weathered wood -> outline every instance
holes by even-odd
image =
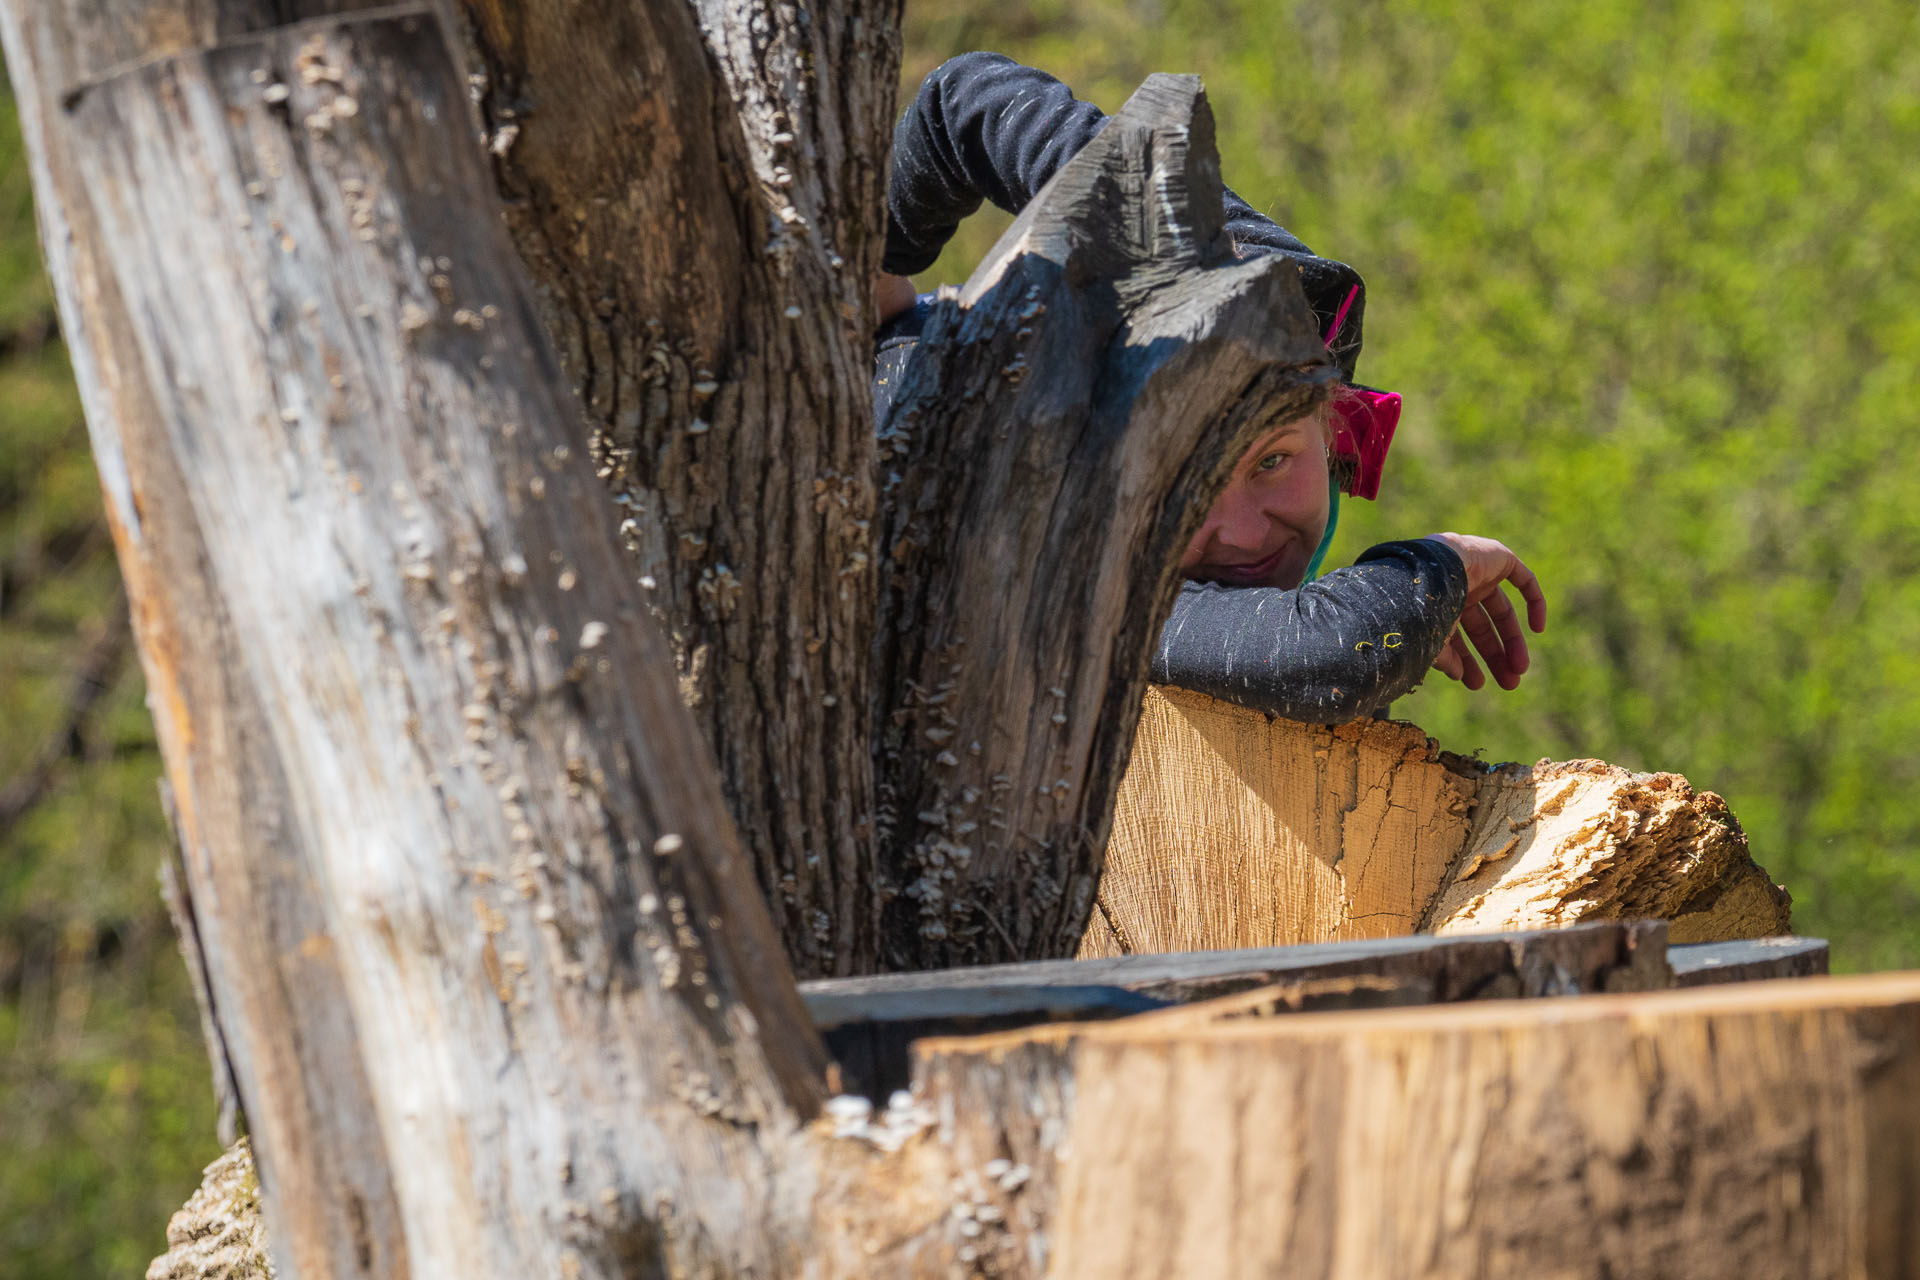
[[[989,1275],[1038,1275],[1045,1272],[1062,1170],[1056,1158],[1074,1133],[1072,1054],[1080,1039],[1058,1027],[1025,1037],[926,1041],[918,1052],[910,1046],[928,1024],[945,1022],[948,1034],[997,1018],[1064,1015],[1076,1021],[1147,1011],[1129,1026],[1161,1045],[1220,1022],[1315,1011],[1393,1008],[1500,992],[1525,974],[1534,978],[1521,994],[1540,995],[1566,989],[1566,975],[1524,958],[1531,939],[1499,939],[1522,956],[1506,977],[1468,990],[1457,980],[1437,986],[1433,971],[1407,964],[1419,952],[1406,940],[1293,948],[1302,958],[1345,956],[1345,961],[1239,971],[1247,978],[1274,981],[1178,1006],[1119,986],[1066,986],[1048,977],[1102,967],[1143,987],[1174,995],[1210,990],[1191,973],[1212,958],[1194,953],[1089,964],[1046,962],[1004,968],[1035,973],[1038,980],[1021,986],[967,980],[972,971],[807,984],[808,1005],[832,1044],[842,1039],[855,1054],[845,1067],[847,1088],[873,1100],[839,1099],[833,1129],[840,1155],[817,1202],[821,1235],[838,1261],[856,1260],[852,1270],[838,1272],[823,1258],[819,1275],[947,1275],[950,1264],[983,1265]],[[1824,944],[1807,938],[1683,945],[1668,950],[1675,978],[1684,985],[1712,972],[1731,982],[1824,969]],[[1657,924],[1640,932],[1628,965],[1588,977],[1588,990],[1660,981]],[[221,1274],[184,1265],[205,1250],[178,1240],[171,1260],[155,1264],[169,1280],[225,1280]],[[1454,977],[1475,954],[1464,939],[1427,939],[1424,947],[1452,955]],[[1155,1199],[1107,1205],[1116,1221],[1157,1210]],[[1438,1211],[1430,1203],[1415,1210],[1467,1214],[1464,1192],[1450,1185]],[[882,1111],[873,1106],[906,1084],[918,1058],[914,1098]],[[1558,936],[1602,938],[1623,928],[1612,923],[1571,927]],[[260,1227],[223,1210],[214,1226],[231,1237],[243,1226],[259,1237]],[[1290,1135],[1315,1114],[1308,1094],[1276,1137]],[[1134,1099],[1144,1115],[1170,1104],[1164,1093]],[[1198,1177],[1214,1176],[1200,1151],[1191,1157]],[[1557,1012],[1542,1016],[1540,1035],[1548,1036]],[[1370,953],[1374,969],[1355,968],[1354,959]],[[1530,1201],[1518,1192],[1510,1205],[1519,1214]],[[176,1225],[206,1217],[199,1207]],[[1298,1152],[1298,1139],[1275,1145]]]
[[[1433,979],[1439,999],[1467,998],[1492,978],[1509,975],[1523,984],[1518,994],[1536,995],[1605,990],[1614,972],[1633,973],[1632,990],[1666,986],[1666,926],[1654,921],[1602,921],[1555,930],[1511,934],[1450,937],[1418,936],[1273,948],[1135,955],[1087,960],[1061,960],[808,982],[801,989],[811,1006],[835,1008],[825,1002],[927,998],[944,991],[1061,986],[1108,986],[1171,1000],[1195,999],[1278,982],[1357,976]]]
[[[1545,933],[1461,939],[1420,938],[1356,944],[1334,944],[1231,953],[1185,953],[1101,961],[1045,962],[804,983],[800,993],[838,1066],[842,1090],[881,1100],[910,1082],[910,1044],[919,1038],[981,1033],[1046,1023],[1113,1019],[1189,1002],[1249,996],[1258,1004],[1291,1011],[1664,988],[1674,981],[1665,959],[1665,925],[1660,922],[1602,922]],[[1759,961],[1747,978],[1761,976]]]
[[[822,1097],[824,1062],[642,598],[608,533],[603,490],[571,432],[580,412],[565,391],[467,129],[466,89],[432,17],[405,7],[334,17],[335,5],[75,4],[0,5],[0,26],[34,164],[45,243],[86,407],[177,808],[208,979],[260,1159],[277,1256],[288,1275],[623,1275],[656,1269],[777,1271],[809,1208],[775,1183],[785,1150]],[[77,41],[106,12],[112,39],[139,44],[106,57]]]
[[[722,786],[794,964],[805,975],[871,971],[878,932],[868,663],[875,615],[870,283],[877,269],[898,53],[898,0],[824,0],[796,23],[742,0],[612,6],[572,0],[463,0],[475,93],[512,236],[539,287],[536,297],[588,416],[576,447],[590,452],[611,491],[648,607],[665,629],[683,694],[719,762]]]
[[[1077,1278],[1297,1276],[1373,1280],[1440,1276],[1817,1280],[1920,1275],[1912,1209],[1920,1190],[1920,974],[1897,974],[1588,998],[1311,1014],[1195,1025],[1187,1009],[1114,1022],[919,1044],[916,1089],[939,1104],[937,1140],[959,1155],[979,1191],[959,1212],[975,1227],[968,1244],[989,1274]],[[990,1152],[1021,1166],[1011,1185],[987,1175]]]
[[[203,1184],[167,1224],[168,1252],[153,1260],[146,1272],[146,1280],[271,1280],[274,1273],[268,1254],[266,1223],[260,1207],[261,1188],[249,1146],[242,1138],[203,1171]]]
[[[975,1034],[1053,1023],[1113,1019],[1169,1006],[1170,1002],[1117,987],[1046,984],[1034,986],[938,987],[908,992],[847,996],[802,994],[838,1070],[838,1092],[864,1096],[879,1104],[911,1084],[911,1045],[926,1037]]]
[[[1829,949],[1826,940],[1800,937],[1778,937],[1713,943],[1694,943],[1668,947],[1668,957],[1676,985],[1681,987],[1784,978],[1824,976],[1829,973]]]
[[[1210,111],[1195,77],[1154,76],[1026,209],[960,293],[937,304],[881,434],[882,464],[899,467],[883,487],[882,652],[877,658],[880,783],[888,862],[900,892],[885,916],[886,964],[910,970],[1071,953],[1086,926],[1115,794],[1138,715],[1152,645],[1176,589],[1178,554],[1244,445],[1273,423],[1304,413],[1325,395],[1333,375],[1291,265],[1276,257],[1237,262],[1225,233]]]
[[[1471,933],[1543,928],[1596,918],[1668,917],[1675,942],[1768,936],[1788,932],[1788,898],[1750,858],[1744,835],[1718,795],[1694,792],[1678,774],[1635,774],[1593,761],[1488,767],[1441,750],[1414,725],[1374,720],[1327,728],[1279,720],[1184,690],[1150,689],[1117,808],[1096,913],[1079,950],[1086,957],[1199,948],[1235,948],[1398,935],[1418,930]]]

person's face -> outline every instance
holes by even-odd
[[[1230,480],[1182,557],[1181,572],[1186,578],[1232,586],[1298,587],[1325,531],[1329,513],[1329,479],[1326,432],[1317,415],[1288,422],[1264,436],[1240,459]]]

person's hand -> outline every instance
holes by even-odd
[[[917,296],[912,281],[907,277],[883,272],[878,275],[875,285],[874,298],[876,313],[876,323],[882,324],[914,306]]]
[[[1529,628],[1539,634],[1546,626],[1546,599],[1535,576],[1506,545],[1489,538],[1446,532],[1428,535],[1455,551],[1465,567],[1468,581],[1467,601],[1458,625],[1433,666],[1473,691],[1482,688],[1486,680],[1472,654],[1477,649],[1501,689],[1514,690],[1531,662],[1515,610],[1501,585],[1511,581],[1525,601]]]

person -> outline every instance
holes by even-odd
[[[1504,583],[1520,591],[1532,631],[1546,628],[1546,601],[1537,579],[1510,549],[1494,539],[1448,532],[1370,547],[1349,567],[1318,574],[1336,527],[1340,495],[1375,498],[1400,398],[1356,383],[1365,305],[1364,283],[1352,267],[1316,254],[1229,189],[1224,194],[1227,229],[1241,257],[1274,252],[1294,262],[1342,381],[1328,406],[1275,428],[1245,452],[1182,557],[1183,584],[1154,655],[1151,678],[1288,718],[1330,724],[1381,713],[1433,668],[1475,691],[1486,684],[1475,653],[1501,688],[1514,689],[1531,664],[1524,634]],[[908,276],[929,268],[961,221],[987,200],[1015,214],[1104,126],[1107,117],[1052,76],[998,54],[977,51],[949,60],[927,77],[896,129],[889,187],[887,241],[875,298],[880,319],[875,372],[876,422],[884,421],[897,379],[931,312],[932,297],[916,295]]]

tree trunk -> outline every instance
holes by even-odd
[[[1126,758],[1150,641],[1170,600],[1178,549],[1240,441],[1311,404],[1333,373],[1287,266],[1234,264],[1222,229],[1211,123],[1195,80],[1163,79],[1041,196],[934,328],[876,449],[870,424],[871,309],[897,53],[896,5],[836,3],[798,23],[740,4],[665,5],[578,16],[576,5],[466,2],[468,40],[507,218],[588,412],[588,446],[612,488],[651,608],[667,628],[685,695],[716,752],[726,793],[795,966],[809,976],[1071,954],[1089,910],[1114,789]],[[1126,388],[1095,406],[1093,388]]]
[[[774,1273],[787,1267],[805,1210],[777,1206],[775,1178],[824,1091],[822,1056],[642,596],[609,536],[604,499],[510,243],[490,209],[492,182],[466,132],[467,92],[433,16],[411,6],[342,14],[321,2],[265,23],[232,6],[8,4],[3,33],[35,166],[46,245],[83,393],[178,813],[209,983],[255,1143],[282,1270],[291,1275],[621,1275],[666,1270]]]
[[[664,625],[682,691],[719,765],[721,784],[793,962],[802,975],[867,971],[876,964],[878,911],[869,685],[875,602],[871,283],[879,264],[885,173],[898,62],[897,0],[829,0],[800,14],[732,0],[615,5],[463,0],[472,80],[514,243],[539,286],[535,294],[587,415],[579,441],[608,485],[649,611]]]
[[[1595,761],[1490,767],[1443,750],[1410,723],[1366,721],[1331,728],[1284,721],[1187,691],[1156,688],[1148,696],[1119,800],[1096,912],[1079,949],[1082,956],[1273,946],[1402,935],[1418,931],[1477,933],[1556,927],[1585,919],[1666,918],[1677,942],[1767,937],[1789,932],[1789,898],[1751,858],[1744,834],[1718,794],[1696,791],[1676,773],[1636,774]]]
[[[894,36],[850,12],[703,10],[716,79],[702,87],[687,22],[663,5],[580,20],[565,5],[467,10],[476,71],[461,66],[438,10],[421,3],[0,0],[0,25],[33,161],[46,249],[85,403],[176,807],[185,887],[211,1011],[256,1150],[284,1275],[941,1274],[963,1241],[942,1197],[954,1171],[944,1143],[896,1149],[926,1121],[911,1107],[874,1126],[808,1127],[830,1080],[761,891],[804,966],[840,970],[1069,952],[1081,932],[1175,554],[1248,438],[1317,398],[1332,372],[1290,269],[1230,260],[1204,99],[1191,79],[1154,80],[1037,204],[963,298],[947,304],[887,434],[884,485],[867,412],[866,304],[881,143],[859,134],[889,109],[833,61],[889,60]],[[545,136],[613,104],[653,139],[644,170],[608,151],[607,224],[565,202]],[[762,162],[787,131],[812,146],[785,237],[735,255],[785,181]],[[595,447],[541,320],[586,308],[564,343],[605,420]],[[647,568],[674,550],[669,585],[619,556],[603,478],[657,520],[630,528]],[[539,301],[494,203],[496,179],[513,191],[520,250],[571,278]],[[510,92],[519,67],[534,108],[492,100],[491,174],[468,96]],[[624,286],[605,266],[650,217],[658,242]],[[678,78],[596,98],[629,53]],[[756,832],[749,852],[729,819],[721,775]],[[679,632],[680,672],[653,619]],[[767,181],[738,184],[740,155]]]

